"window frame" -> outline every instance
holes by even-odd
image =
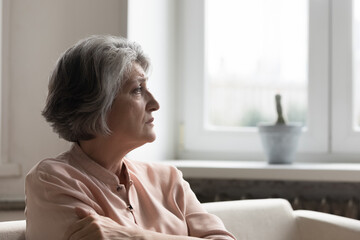
[[[9,146],[9,134],[8,130],[9,122],[8,114],[9,110],[9,55],[9,49],[10,43],[9,39],[10,33],[10,12],[11,0],[2,0],[0,3],[0,67],[0,115],[1,113],[0,122],[0,178],[5,177],[17,177],[21,176],[21,167],[19,164],[11,162],[9,156],[8,152]]]
[[[338,56],[343,46],[337,45],[338,38],[333,39],[336,34],[340,38],[339,32],[347,30],[340,27],[342,23],[338,19],[343,13],[337,13],[337,5],[341,5],[342,1],[332,0],[320,0],[318,1],[309,1],[309,29],[308,104],[308,125],[301,137],[296,160],[305,161],[313,160],[326,161],[338,159],[341,153],[349,153],[349,156],[340,156],[344,159],[354,159],[353,153],[358,152],[360,148],[355,148],[356,145],[360,146],[360,142],[354,141],[360,135],[354,132],[347,135],[348,141],[353,143],[352,147],[344,148],[349,143],[344,141],[339,137],[350,130],[337,126],[344,120],[336,116],[336,111],[345,111],[346,116],[351,116],[351,104],[346,108],[342,107],[349,103],[349,88],[351,90],[351,77],[346,79],[346,84],[339,86],[344,80],[339,77],[347,68],[343,66],[338,69],[334,67],[340,63],[333,59]],[[180,116],[181,129],[180,136],[180,148],[178,156],[182,158],[215,158],[247,160],[264,160],[260,138],[256,129],[220,128],[216,130],[205,128],[205,106],[204,108],[206,86],[205,82],[206,72],[204,61],[205,57],[204,37],[205,26],[204,0],[198,1],[184,0],[180,2],[179,13],[179,62],[180,72],[179,76],[183,81],[179,98],[182,105]],[[338,102],[334,101],[340,97],[344,101]],[[348,4],[352,0],[346,0]]]
[[[337,0],[332,0],[332,20],[332,31],[331,35],[332,43],[332,73],[332,100],[331,98],[332,106],[332,129],[332,151],[338,153],[345,153],[349,152],[356,153],[360,153],[360,131],[356,131],[354,128],[354,104],[355,94],[354,90],[352,45],[353,47],[352,30],[353,29],[352,22],[352,0],[345,0],[341,1]]]

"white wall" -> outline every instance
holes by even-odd
[[[80,39],[93,34],[109,34],[127,36],[127,0],[109,0],[104,1],[92,0],[59,0],[55,1],[41,0],[24,1],[20,0],[2,0],[9,5],[8,17],[8,36],[4,36],[8,41],[8,46],[4,50],[8,51],[8,59],[3,59],[8,67],[3,70],[8,79],[3,79],[8,90],[8,98],[5,102],[8,110],[1,118],[8,119],[7,133],[7,149],[2,149],[8,153],[9,162],[21,164],[22,177],[14,178],[0,178],[0,199],[6,199],[23,198],[25,175],[34,164],[44,158],[54,156],[68,148],[68,143],[59,140],[40,114],[46,98],[48,76],[61,52],[65,51],[70,46]]]
[[[149,74],[149,87],[151,91],[160,104],[160,110],[154,113],[155,122],[155,130],[157,134],[157,140],[153,142],[135,150],[129,154],[129,158],[144,161],[155,160],[174,159],[176,154],[176,134],[177,129],[175,115],[177,111],[176,106],[177,93],[176,89],[177,75],[176,67],[177,63],[177,40],[176,29],[177,25],[176,18],[176,0],[131,0],[128,4],[128,38],[137,42],[141,45],[150,58],[152,63],[152,69]]]

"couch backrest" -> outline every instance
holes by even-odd
[[[207,211],[216,215],[222,220],[229,231],[234,234],[237,239],[256,240],[266,239],[267,240],[300,240],[292,207],[287,200],[279,199],[262,199],[260,200],[245,200],[222,202],[207,203],[203,204]]]

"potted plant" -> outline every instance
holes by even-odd
[[[275,124],[270,124],[262,123],[258,125],[258,128],[260,135],[262,143],[267,159],[270,164],[289,164],[293,162],[297,148],[298,143],[302,128],[301,124],[295,123],[286,123],[283,114],[281,103],[281,95],[277,94],[275,98],[277,114],[277,120]]]

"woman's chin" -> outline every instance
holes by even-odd
[[[156,134],[154,133],[150,135],[149,136],[147,140],[148,143],[154,142],[156,139]]]
[[[156,139],[156,134],[154,132],[150,132],[146,134],[141,137],[141,140],[139,139],[142,143],[141,145],[145,145],[143,144],[154,142]]]

